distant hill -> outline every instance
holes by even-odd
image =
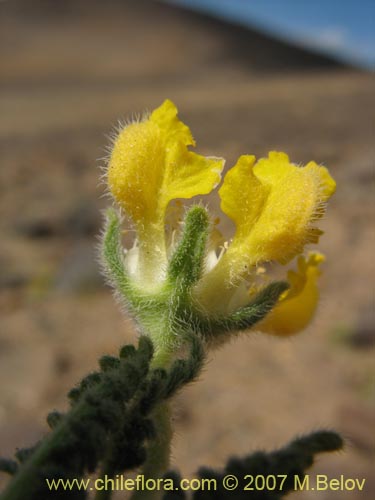
[[[159,1],[145,0],[67,0],[59,3],[55,0],[15,0],[0,3],[1,57],[1,84],[12,84],[60,82],[79,82],[91,77],[93,81],[125,81],[129,83],[142,81],[156,85],[166,80],[185,80],[200,75],[209,76],[224,72],[251,73],[255,74],[337,69],[345,66],[333,58],[304,49],[266,35],[256,30],[232,24],[226,21]]]
[[[349,66],[333,57],[308,48],[301,47],[290,42],[269,35],[254,27],[247,27],[201,11],[191,10],[182,6],[170,6],[181,11],[185,22],[189,22],[194,29],[200,28],[211,36],[221,40],[222,49],[218,55],[217,62],[230,61],[238,61],[248,69],[261,72],[266,71],[286,71],[308,69],[348,68]]]

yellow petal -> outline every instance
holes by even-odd
[[[322,215],[325,203],[334,190],[335,184],[326,169],[311,162],[303,168],[290,163],[288,156],[284,153],[270,152],[268,158],[261,159],[254,165],[254,157],[241,157],[236,165],[227,174],[220,192],[222,210],[236,223],[236,233],[227,255],[232,259],[234,268],[240,260],[243,266],[251,266],[260,262],[276,260],[284,264],[301,252],[308,243],[317,242],[320,232],[314,225],[314,221]]]
[[[318,166],[315,162],[311,161],[305,167],[306,170],[311,170],[311,172],[318,172],[320,177],[321,189],[321,197],[323,202],[327,201],[336,191],[336,183],[332,177],[331,177],[327,168],[322,166]]]
[[[324,256],[317,253],[311,253],[307,260],[303,257],[298,258],[298,268],[297,272],[289,271],[288,278],[291,288],[282,295],[278,303],[266,317],[257,325],[257,329],[264,332],[276,335],[285,336],[293,335],[303,329],[309,324],[313,317],[316,309],[319,297],[317,282],[321,273],[319,268],[319,264],[324,261]]]
[[[238,234],[242,236],[247,236],[256,222],[263,208],[263,206],[269,192],[268,188],[264,187],[254,174],[253,169],[256,160],[254,155],[243,155],[239,159],[235,166],[227,172],[222,186],[219,191],[221,199],[221,209],[226,214],[235,222]]]
[[[185,145],[191,145],[195,146],[195,142],[188,126],[178,119],[178,111],[173,102],[167,99],[161,106],[153,111],[150,117],[150,121],[156,124],[163,133],[168,143],[179,142]]]
[[[160,186],[160,172],[165,160],[165,150],[162,140],[160,131],[156,125],[149,121],[131,124],[122,130],[116,140],[111,155],[108,171],[108,184],[111,192],[118,203],[132,219],[136,223],[152,219],[155,209],[155,195]]]
[[[140,231],[145,230],[151,225],[157,225],[162,230],[166,207],[171,200],[178,198],[190,198],[199,194],[207,194],[215,187],[220,180],[220,176],[223,165],[223,159],[209,158],[188,151],[187,146],[195,144],[188,127],[178,119],[176,106],[168,99],[144,121],[127,126],[120,133],[115,141],[109,164],[108,175],[108,182],[110,190],[117,201],[132,219]]]

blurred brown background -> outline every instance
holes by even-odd
[[[374,396],[373,251],[374,247],[372,183],[373,143],[373,78],[368,74],[341,65],[330,59],[269,39],[257,32],[153,1],[89,1],[15,0],[0,3],[0,148],[1,152],[0,193],[1,218],[0,283],[1,332],[0,341],[0,455],[12,454],[16,446],[31,444],[47,430],[43,418],[52,408],[66,408],[65,392],[89,370],[95,369],[98,355],[116,352],[120,345],[136,340],[129,321],[122,315],[97,270],[95,247],[102,222],[101,209],[110,203],[99,180],[109,134],[119,120],[156,107],[167,97],[176,102],[182,119],[190,125],[201,153],[226,157],[230,167],[241,153],[252,153],[262,157],[271,149],[287,151],[295,162],[307,163],[311,158],[328,166],[339,184],[323,224],[326,233],[319,247],[327,256],[322,284],[322,302],[314,323],[304,334],[285,340],[251,333],[212,354],[200,381],[182,392],[175,405],[176,430],[173,461],[187,478],[201,465],[221,466],[230,454],[243,455],[257,448],[274,449],[299,434],[322,427],[340,430],[349,443],[342,454],[320,458],[312,473],[367,479],[365,493],[297,493],[293,498],[335,498],[368,499],[375,495],[375,486],[371,471],[374,455]]]

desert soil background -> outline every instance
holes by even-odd
[[[175,405],[176,432],[173,461],[187,478],[201,465],[222,466],[229,455],[244,455],[257,448],[274,449],[297,435],[322,427],[337,429],[348,439],[344,453],[320,457],[312,472],[366,479],[366,492],[315,492],[294,494],[299,499],[369,499],[375,496],[374,463],[374,363],[373,284],[374,280],[373,127],[374,82],[372,76],[268,39],[258,34],[154,2],[20,1],[0,3],[0,149],[1,265],[0,288],[1,327],[0,338],[0,455],[11,455],[16,447],[31,444],[46,432],[45,416],[51,408],[65,409],[67,390],[89,370],[95,370],[97,358],[104,353],[115,353],[122,344],[136,341],[132,326],[119,310],[97,269],[95,248],[102,221],[102,209],[110,203],[99,180],[109,134],[119,120],[156,107],[167,97],[177,102],[181,118],[190,125],[201,153],[226,157],[230,167],[241,153],[263,156],[271,149],[287,151],[294,162],[305,163],[312,159],[329,166],[339,185],[322,225],[326,232],[319,247],[327,256],[323,277],[321,306],[312,327],[299,336],[287,340],[256,334],[244,336],[211,355],[199,382],[180,393]],[[214,211],[219,205],[213,196],[206,201]]]

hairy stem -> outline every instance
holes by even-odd
[[[171,424],[171,412],[168,402],[163,402],[154,410],[153,419],[156,429],[157,434],[154,440],[149,444],[147,455],[147,459],[140,472],[144,477],[145,484],[148,479],[152,479],[156,480],[163,477],[169,466],[171,443],[173,432]],[[130,499],[135,500],[158,500],[162,498],[163,492],[156,489],[147,489],[135,491]]]

